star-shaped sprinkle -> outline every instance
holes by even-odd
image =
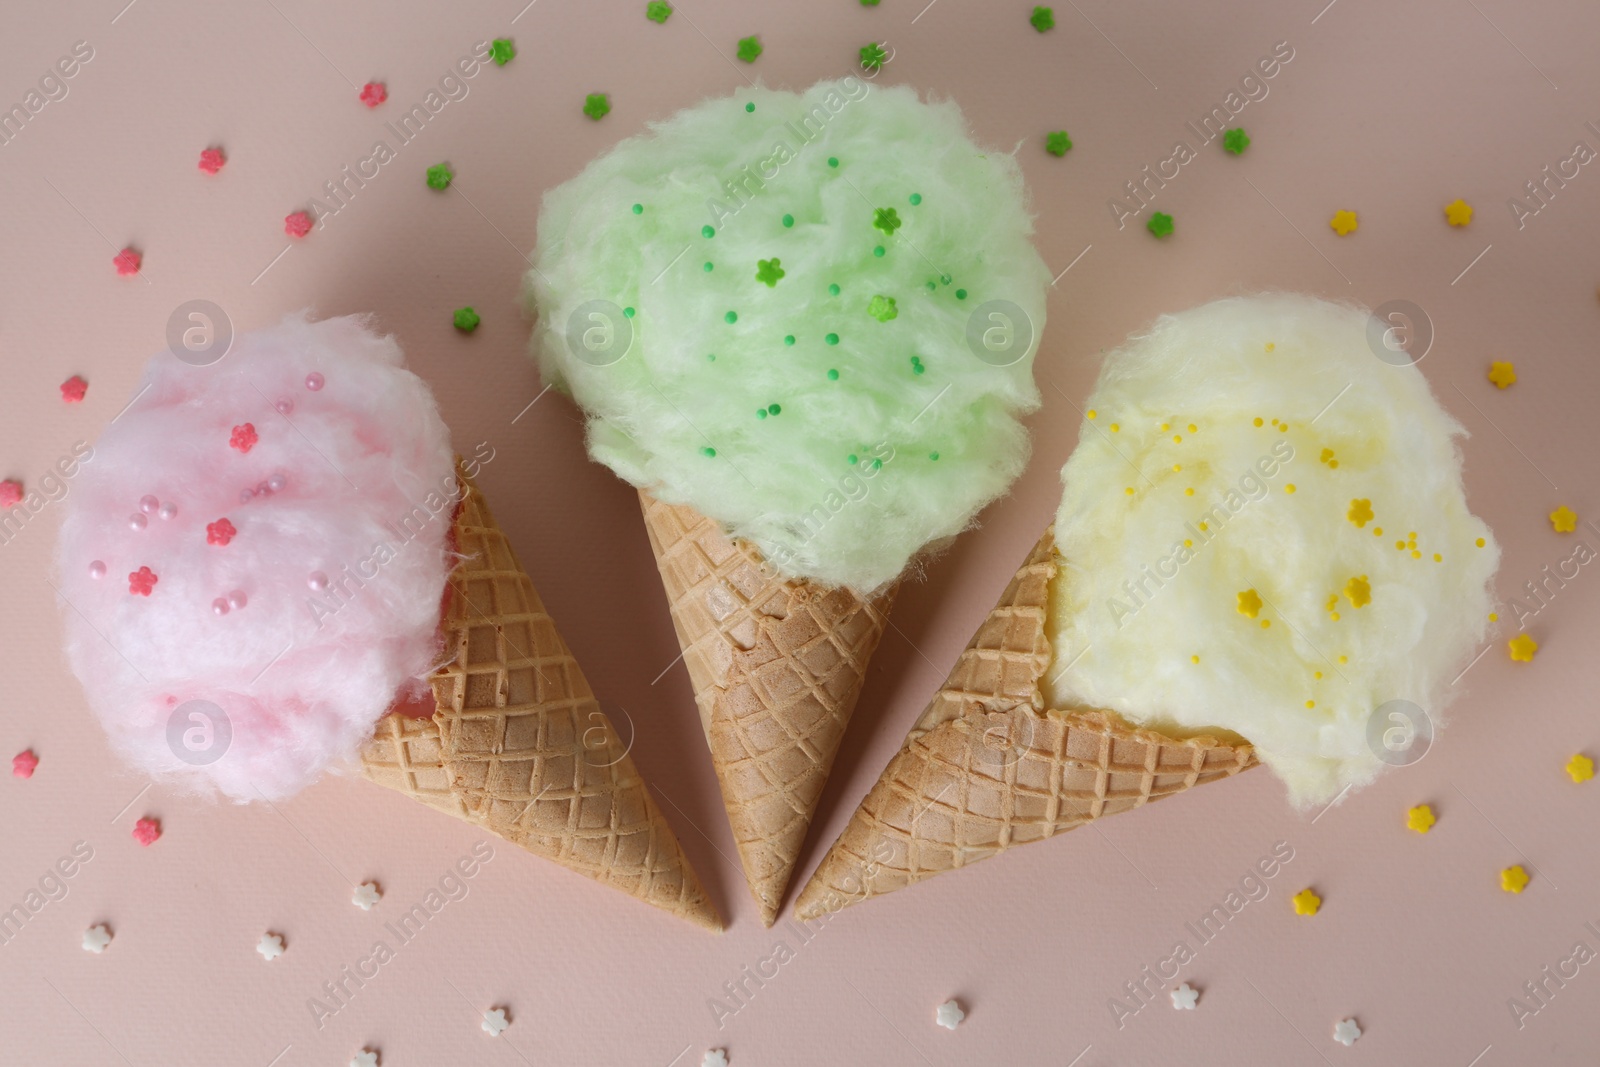
[[[1343,236],[1355,231],[1358,227],[1358,220],[1355,212],[1346,210],[1337,210],[1330,221],[1330,226],[1338,235]]]
[[[466,333],[474,331],[481,324],[481,318],[472,306],[465,306],[454,310],[453,315],[453,324],[456,329]]]
[[[1502,890],[1515,894],[1520,894],[1529,883],[1530,877],[1521,865],[1514,865],[1501,871],[1500,881]]]
[[[1580,783],[1592,779],[1595,774],[1595,764],[1593,759],[1580,753],[1572,756],[1565,768],[1569,776],[1574,783]]]
[[[701,1067],[727,1067],[728,1061],[725,1051],[721,1048],[708,1050],[703,1054]]]
[[[228,545],[238,531],[226,517],[207,524],[206,529],[207,544],[221,546]]]
[[[949,1000],[938,1006],[936,1010],[936,1024],[949,1030],[953,1030],[965,1019],[965,1013],[955,1000]]]
[[[1550,514],[1549,518],[1553,528],[1557,532],[1569,533],[1576,529],[1577,515],[1563,504]]]
[[[274,960],[283,954],[285,950],[284,940],[280,935],[269,933],[264,933],[256,946],[256,950],[265,960],[270,961]]]
[[[1374,516],[1370,499],[1352,499],[1347,512],[1347,519],[1359,528],[1363,528],[1367,522],[1372,520]]]
[[[63,401],[67,403],[79,403],[84,399],[87,388],[87,383],[82,377],[75,375],[60,384],[60,390]]]
[[[646,18],[661,25],[669,18],[673,10],[670,4],[662,0],[649,0],[646,6]]]
[[[1408,828],[1418,833],[1425,834],[1436,824],[1436,818],[1429,805],[1423,804],[1408,809],[1406,824]]]
[[[138,571],[129,573],[129,591],[131,595],[150,596],[156,583],[160,578],[146,566],[141,566]]]
[[[84,950],[97,954],[102,953],[111,943],[113,935],[105,924],[98,924],[85,931],[82,938],[82,946]]]
[[[869,302],[868,314],[881,322],[887,322],[897,317],[897,310],[896,301],[891,297],[880,295],[874,295]]]
[[[1071,149],[1073,145],[1067,131],[1062,130],[1048,133],[1045,139],[1045,148],[1048,153],[1058,157],[1064,156],[1067,151]]]
[[[1343,589],[1344,594],[1354,608],[1360,608],[1371,602],[1371,590],[1370,583],[1366,575],[1350,577]]]
[[[873,227],[888,235],[892,235],[902,224],[895,208],[879,208],[874,211]]]
[[[1312,889],[1307,888],[1292,896],[1292,904],[1297,915],[1310,916],[1315,915],[1319,911],[1322,900]]]
[[[1236,610],[1241,614],[1252,619],[1256,618],[1262,605],[1262,601],[1256,590],[1252,588],[1236,594]]]
[[[876,43],[870,43],[859,48],[859,60],[862,67],[867,70],[879,70],[889,55]]]
[[[752,63],[761,55],[764,50],[757,36],[752,35],[738,40],[736,54],[739,59],[747,63]]]
[[[12,772],[15,777],[26,779],[31,778],[40,761],[37,755],[30,750],[25,750],[13,756],[12,767]]]
[[[482,1029],[492,1037],[498,1037],[510,1024],[507,1017],[507,1011],[503,1008],[495,1008],[484,1012],[481,1024]]]
[[[379,1067],[379,1056],[377,1050],[363,1049],[355,1054],[349,1062],[349,1067]]]
[[[1055,23],[1052,8],[1045,6],[1035,6],[1029,18],[1030,23],[1036,31],[1043,33],[1054,27]]]
[[[373,82],[367,82],[360,91],[359,98],[360,102],[369,108],[375,108],[387,100],[387,91],[385,83]]]
[[[200,153],[198,168],[207,174],[214,175],[219,172],[226,163],[226,159],[221,150],[213,147],[208,147]]]
[[[142,262],[142,254],[129,246],[121,250],[113,258],[114,265],[119,276],[131,276],[139,273]]]
[[[1516,382],[1517,378],[1513,363],[1509,361],[1492,361],[1488,375],[1488,379],[1498,388],[1503,390]]]
[[[603,93],[591,93],[586,96],[585,103],[582,110],[584,114],[593,120],[598,121],[610,112],[611,108],[607,94]]]
[[[1147,228],[1150,233],[1158,238],[1163,238],[1173,233],[1174,229],[1172,215],[1161,212],[1155,212],[1147,222]]]
[[[23,497],[22,485],[14,480],[8,479],[0,482],[0,508],[11,507],[19,503]]]
[[[498,66],[504,66],[515,57],[516,53],[513,41],[508,38],[497,38],[491,42],[489,57]]]
[[[381,900],[381,891],[375,883],[366,882],[355,888],[352,895],[352,903],[365,911],[370,911]]]
[[[229,443],[230,447],[242,453],[248,453],[259,440],[258,434],[252,423],[246,423],[232,427]]]
[[[1345,1019],[1336,1023],[1333,1030],[1333,1036],[1334,1040],[1347,1047],[1351,1046],[1363,1033],[1354,1019]]]
[[[781,268],[779,259],[775,258],[768,260],[758,260],[758,269],[755,276],[756,281],[766,284],[770,288],[776,286],[777,282],[785,276],[786,272]]]
[[[443,190],[449,187],[453,178],[453,171],[447,163],[441,163],[430,166],[426,169],[425,181],[429,188],[436,190]]]
[[[294,238],[303,238],[309,233],[313,226],[313,221],[310,215],[304,211],[297,211],[285,217],[284,222],[284,230],[287,235]]]
[[[1462,200],[1458,198],[1444,208],[1449,225],[1458,227],[1465,226],[1470,223],[1473,215],[1473,208]]]
[[[1185,982],[1178,987],[1170,991],[1171,1002],[1174,1009],[1183,1010],[1195,1010],[1200,993]]]
[[[132,832],[132,837],[143,846],[147,847],[155,842],[161,835],[161,826],[159,820],[149,816],[145,816],[137,820]]]
[[[1241,128],[1232,128],[1225,131],[1223,135],[1223,148],[1231,154],[1239,155],[1249,146],[1251,140],[1245,131]]]
[[[1508,641],[1508,648],[1511,660],[1519,662],[1532,662],[1539,646],[1537,642],[1529,634],[1523,633]]]

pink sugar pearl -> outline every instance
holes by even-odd
[[[104,578],[107,572],[107,566],[103,561],[95,560],[89,564],[88,569],[89,576],[93,579],[98,580]]]
[[[312,392],[319,391],[324,387],[325,381],[324,376],[317,372],[311,372],[306,376],[305,383],[305,387]]]

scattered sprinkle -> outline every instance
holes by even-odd
[[[1232,128],[1225,131],[1223,137],[1223,148],[1231,154],[1241,155],[1251,142],[1251,140],[1243,128]]]
[[[226,546],[238,532],[230,520],[224,517],[206,525],[206,539],[208,545]]]
[[[641,203],[634,203],[631,208],[632,213],[637,216],[642,215],[644,208]]]
[[[646,6],[646,18],[659,24],[664,24],[673,12],[671,5],[663,0],[649,0]]]
[[[129,276],[136,275],[141,270],[142,254],[130,247],[126,247],[116,254],[112,260],[119,276]]]
[[[938,461],[940,457],[940,452],[934,451],[929,453],[929,459],[932,461]]]
[[[287,235],[294,238],[303,238],[312,230],[313,221],[308,213],[304,211],[297,211],[286,216],[284,220],[284,230]]]
[[[1580,783],[1592,779],[1595,774],[1595,764],[1593,759],[1580,753],[1572,756],[1565,768],[1574,783]]]
[[[776,257],[769,260],[758,260],[758,269],[755,276],[756,280],[765,284],[770,288],[775,287],[778,281],[784,277],[786,273],[780,266],[780,260]]]
[[[88,383],[80,376],[74,375],[59,386],[62,400],[67,403],[79,403],[84,399]]]
[[[704,1053],[700,1067],[728,1067],[728,1062],[724,1049],[710,1049]],[[868,0],[862,0],[863,6],[871,6],[878,1],[872,0],[872,4],[868,4]]]
[[[1516,382],[1517,378],[1513,363],[1509,361],[1492,361],[1488,375],[1488,379],[1501,390],[1507,388]]]
[[[867,70],[876,70],[881,69],[883,63],[888,57],[886,52],[876,43],[870,43],[860,48],[859,53],[860,65]],[[829,166],[837,166],[837,159],[830,158]]]
[[[12,772],[15,778],[30,779],[39,763],[39,757],[30,749],[18,753],[12,759]]]
[[[701,450],[703,455],[710,457],[715,457],[717,453],[713,447],[709,446],[704,446]]]
[[[1420,834],[1426,834],[1436,824],[1436,818],[1430,806],[1426,804],[1422,804],[1408,809],[1406,824],[1407,828]]]
[[[1048,133],[1045,139],[1045,147],[1047,152],[1057,157],[1061,157],[1074,146],[1067,131],[1062,130]]]
[[[1556,532],[1569,533],[1576,529],[1577,515],[1563,504],[1550,514],[1549,518],[1553,528]]]
[[[1166,237],[1174,231],[1172,215],[1162,212],[1155,212],[1147,223],[1147,228],[1151,234],[1159,238]]]
[[[1322,900],[1311,888],[1306,888],[1293,896],[1292,903],[1296,914],[1304,916],[1312,916],[1318,913]]]
[[[829,157],[826,164],[831,168],[837,168],[839,165],[839,161],[837,157]]]
[[[1354,1019],[1344,1019],[1335,1024],[1333,1032],[1334,1040],[1347,1047],[1351,1045],[1361,1036],[1362,1032]]]
[[[706,261],[703,265],[703,271],[708,273],[713,271],[714,267],[713,263],[710,261]]]
[[[226,164],[226,159],[221,150],[214,147],[208,147],[201,151],[198,164],[199,169],[210,175],[215,175]]]
[[[485,1012],[481,1023],[482,1029],[492,1037],[497,1037],[510,1025],[505,1008],[495,1008]]]
[[[1508,893],[1520,894],[1529,883],[1530,877],[1521,865],[1514,865],[1501,871],[1500,880],[1502,889]]]
[[[876,295],[871,298],[867,309],[870,316],[881,322],[887,322],[897,317],[897,309],[895,300],[891,297]]]
[[[793,334],[784,336],[784,344],[787,346],[791,346],[795,344],[797,340]]]
[[[739,59],[747,63],[752,63],[765,51],[757,36],[753,35],[738,40],[736,54]]]
[[[1508,646],[1510,657],[1513,661],[1522,662],[1532,662],[1539,646],[1530,634],[1523,633],[1508,641]]]
[[[826,334],[824,340],[829,345],[837,345],[839,342],[839,334],[830,332]]]
[[[1371,593],[1370,584],[1366,575],[1350,578],[1344,586],[1344,594],[1354,608],[1360,608],[1371,602]]]
[[[701,234],[703,238],[709,239],[714,237],[716,231],[711,225],[707,224],[702,226],[701,230]]]
[[[747,102],[745,105],[745,111],[748,113],[752,113],[756,110],[754,102]]]
[[[1459,198],[1447,205],[1444,209],[1449,225],[1457,227],[1467,226],[1471,221],[1473,216],[1473,208]]]
[[[829,380],[836,381],[839,379],[839,371],[831,367],[827,372],[827,376]]]
[[[885,255],[886,251],[885,246],[879,245],[874,247],[873,251],[874,257],[881,257]]]
[[[840,287],[836,284],[829,284],[828,289],[830,295],[839,295],[840,291]]]
[[[895,208],[875,208],[873,227],[891,236],[902,224]]]
[[[792,228],[794,224],[794,217],[790,214],[787,213],[782,216],[781,221],[782,225],[786,228]]]
[[[1296,486],[1292,483],[1285,484],[1284,490],[1286,494],[1293,494],[1296,490]]]
[[[516,53],[513,41],[508,38],[497,38],[491,43],[489,56],[497,66],[504,66],[515,57]]]
[[[1030,24],[1040,33],[1044,33],[1055,26],[1053,11],[1049,6],[1035,6],[1029,20]]]
[[[737,312],[733,310],[730,310],[725,313],[724,318],[725,322],[729,324],[733,324],[737,322],[738,317]]]
[[[584,114],[593,120],[598,121],[611,111],[611,107],[607,94],[603,93],[592,93],[587,95],[582,110]]]
[[[1256,618],[1262,606],[1262,601],[1257,591],[1253,588],[1236,593],[1236,610],[1241,614],[1252,619]]]
[[[131,595],[150,596],[155,585],[159,580],[158,576],[146,566],[141,566],[138,570],[129,574],[129,591]]]
[[[447,163],[440,163],[426,168],[426,185],[435,190],[443,190],[449,187],[453,178],[453,172]]]
[[[274,960],[282,955],[285,949],[284,940],[280,935],[272,933],[264,933],[256,946],[256,950],[265,960],[270,961]]]
[[[230,447],[242,453],[248,453],[259,440],[259,436],[252,423],[246,423],[234,426],[231,431],[229,443]]]
[[[1375,518],[1371,506],[1370,499],[1363,498],[1361,499],[1352,499],[1347,514],[1347,519],[1359,528],[1364,528],[1365,524]]]
[[[381,899],[381,891],[375,882],[365,882],[355,888],[352,895],[352,903],[365,911],[370,911]]]
[[[385,83],[375,82],[367,82],[360,91],[359,98],[360,102],[369,108],[375,108],[387,100],[387,91]]]
[[[919,206],[922,202],[923,199],[920,193],[912,193],[908,198],[908,202],[913,206]]]
[[[103,953],[114,937],[107,926],[103,924],[98,924],[85,931],[82,938],[82,949],[97,954]]]
[[[1187,983],[1183,983],[1178,987],[1170,991],[1172,1007],[1179,1010],[1195,1010],[1200,993]]]
[[[1342,237],[1358,229],[1358,221],[1356,213],[1348,210],[1340,210],[1335,212],[1330,221],[1330,227]]]
[[[147,847],[155,842],[161,835],[161,826],[159,820],[149,816],[145,816],[137,820],[132,831],[132,837],[143,846]]]
[[[472,306],[465,306],[454,310],[453,315],[453,324],[456,329],[466,333],[471,333],[481,324],[481,318]]]
[[[0,508],[15,506],[23,499],[23,487],[18,481],[8,479],[0,482]]]
[[[955,1000],[949,1000],[938,1006],[936,1010],[936,1022],[939,1026],[953,1031],[965,1018],[965,1013]]]
[[[364,1048],[353,1055],[347,1067],[379,1067],[379,1053],[375,1050],[368,1048]]]

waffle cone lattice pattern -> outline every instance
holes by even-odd
[[[808,828],[884,628],[897,586],[864,600],[851,591],[778,576],[752,545],[730,539],[717,524],[692,508],[667,504],[641,492],[641,504],[747,881],[768,927],[775,921]]]
[[[1115,715],[1097,710],[1045,709],[1039,682],[1052,660],[1046,626],[1050,583],[1058,567],[1052,531],[1047,530],[960,658],[945,683],[819,866],[797,901],[796,915],[807,920],[998,854],[1011,847],[1049,838],[1087,823],[1234,774],[1255,764],[1253,748],[1204,737],[1182,740],[1130,727]]]

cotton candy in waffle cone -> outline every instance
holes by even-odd
[[[690,507],[667,504],[641,491],[642,508],[746,878],[767,927],[775,922],[809,826],[886,622],[899,583],[865,600],[848,589],[779,576],[752,545],[730,538],[719,525]]]
[[[431,717],[415,718],[397,710],[385,717],[362,754],[362,769],[367,778],[495,833],[533,853],[702,926],[720,931],[721,921],[613,727],[472,480],[458,468],[464,491],[450,539],[460,558],[450,577],[441,623],[448,662],[430,678],[434,705]]]
[[[1050,838],[1097,819],[1236,774],[1256,764],[1252,746],[1205,737],[1182,739],[1131,727],[1115,714],[1099,710],[1047,708],[1040,682],[1052,659],[1046,624],[1051,584],[1058,567],[1052,530],[1047,530],[976,634],[951,673],[797,899],[796,916],[807,920],[1005,852],[1008,848]]]

